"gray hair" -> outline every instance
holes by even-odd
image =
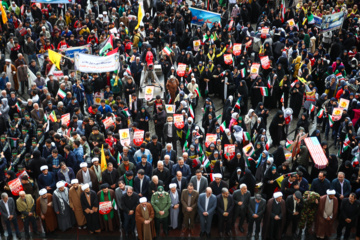
[[[247,187],[247,185],[243,183],[243,184],[240,185],[240,189],[244,188],[242,187]]]
[[[6,199],[8,196],[9,195],[5,192],[4,191],[1,195],[1,199]]]
[[[162,165],[163,166],[164,165],[163,161],[158,161],[157,165]]]
[[[221,192],[224,193],[228,193],[229,192],[227,188],[223,187],[225,188],[222,188]]]

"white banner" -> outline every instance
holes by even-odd
[[[116,70],[119,69],[119,53],[108,56],[95,56],[86,54],[76,53],[75,56],[75,67],[78,71],[82,72],[91,73],[96,73],[111,72]]]

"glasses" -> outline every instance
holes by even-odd
[[[132,194],[134,192],[127,192],[127,194]]]

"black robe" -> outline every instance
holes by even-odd
[[[251,98],[251,102],[254,109],[260,101],[261,103],[262,101],[262,97],[260,88],[254,88],[257,87],[261,87],[265,86],[263,82],[261,80],[259,83],[259,79],[256,79],[251,88],[251,93],[250,91]]]
[[[87,222],[87,229],[92,232],[95,232],[96,230],[100,230],[99,211],[99,204],[97,196],[97,194],[95,191],[91,190],[90,193],[90,200],[91,204],[89,204],[86,197],[84,192],[82,193],[80,198],[82,207],[84,212],[85,217]],[[97,208],[97,211],[91,214],[85,212],[86,209],[90,209],[91,210],[95,208]]]
[[[297,118],[300,112],[302,106],[303,96],[303,90],[301,87],[297,88],[296,89],[296,84],[290,91],[291,96],[290,99],[290,108],[292,108],[293,112],[293,117],[296,118]],[[295,91],[298,90],[299,90],[299,92]]]
[[[285,135],[284,126],[285,125],[279,126],[279,124],[283,124],[285,122],[284,115],[282,111],[278,111],[274,117],[270,125],[269,129],[270,135],[273,141],[273,145],[275,146],[279,146],[280,145],[280,141],[285,139]],[[282,115],[281,117],[279,116]]]

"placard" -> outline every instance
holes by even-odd
[[[225,64],[229,65],[233,63],[233,61],[232,54],[224,54],[224,60]]]
[[[186,64],[180,63],[178,63],[177,72],[177,74],[179,77],[183,77],[185,75],[186,69]]]
[[[339,107],[335,108],[333,110],[332,116],[334,121],[339,121],[341,119],[343,111],[343,108]]]
[[[15,178],[15,179],[9,182],[8,183],[10,189],[12,194],[15,196],[18,196],[20,191],[23,191],[23,187],[19,178]]]
[[[340,107],[344,109],[348,109],[350,101],[348,99],[340,98],[339,104],[339,108]]]
[[[234,158],[235,154],[235,144],[225,144],[224,147],[224,157],[228,160],[232,160],[230,159]]]
[[[122,146],[129,146],[130,144],[130,136],[129,129],[121,129],[119,130],[120,142]]]
[[[95,92],[94,95],[94,101],[95,105],[100,105],[101,103],[102,98],[103,100],[104,94],[103,92],[102,92]]]
[[[254,79],[258,76],[260,65],[259,63],[253,63],[250,70],[251,78]]]
[[[235,43],[233,46],[233,53],[235,56],[239,56],[241,53],[241,51],[242,45],[238,43]]]
[[[112,206],[111,201],[103,201],[105,202],[100,202],[99,205],[99,212],[101,215],[105,215],[110,213],[112,209]]]
[[[198,52],[201,44],[201,40],[194,40],[193,43],[193,47],[194,51]]]
[[[61,116],[61,124],[63,125],[64,124],[68,126],[69,126],[70,122],[70,113],[68,113]]]
[[[254,148],[252,143],[251,142],[244,147],[243,148],[243,153],[245,157],[246,155],[246,158],[250,157],[254,152]]]
[[[135,146],[139,147],[143,142],[144,136],[144,130],[136,129],[134,132],[133,138],[133,142]]]
[[[211,134],[207,133],[206,135],[205,144],[206,147],[210,147],[208,146],[212,143],[216,144],[217,135],[215,134]]]
[[[262,68],[265,69],[265,70],[270,68],[270,61],[268,56],[261,56],[260,59]]]
[[[168,114],[172,114],[175,113],[176,106],[175,105],[171,105],[170,103],[170,105],[166,104],[165,107],[166,111]]]
[[[153,99],[154,90],[154,86],[146,86],[145,91],[145,100],[148,101],[149,101]]]
[[[264,27],[264,28],[261,29],[261,38],[264,38],[265,39],[267,34],[269,33],[269,28]]]
[[[176,128],[181,129],[184,127],[184,118],[182,114],[174,114],[173,116],[174,120],[174,124]]]
[[[115,123],[112,118],[113,117],[109,117],[103,120],[102,121],[103,125],[104,123],[105,129],[107,129],[111,126],[114,126],[115,128]]]

